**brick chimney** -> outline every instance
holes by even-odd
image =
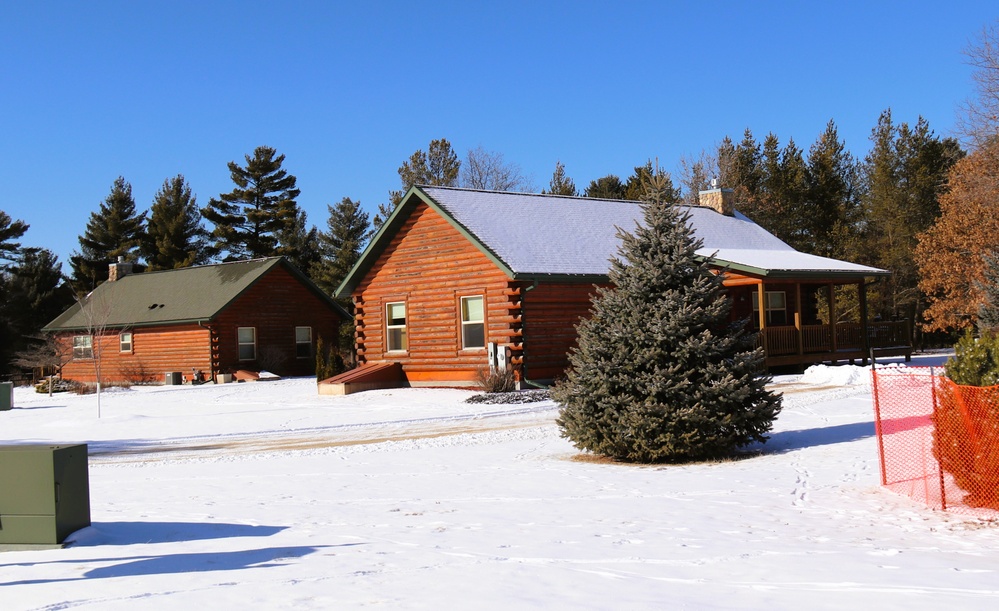
[[[713,189],[699,191],[699,205],[703,207],[708,207],[713,209],[721,214],[728,216],[734,216],[734,190],[725,188],[711,188]]]
[[[133,266],[132,262],[126,262],[124,256],[118,256],[117,262],[109,264],[109,274],[108,281],[113,282],[122,278],[132,272]]]

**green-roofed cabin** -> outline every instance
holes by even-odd
[[[589,313],[594,287],[608,285],[609,260],[618,253],[618,227],[631,232],[643,218],[639,202],[419,186],[411,188],[372,240],[335,294],[354,300],[357,356],[360,364],[399,363],[405,383],[412,385],[468,384],[500,354],[521,381],[547,382],[561,375],[568,365],[567,354],[576,341],[575,324]],[[798,252],[734,209],[731,189],[713,189],[701,193],[701,205],[688,208],[694,233],[703,245],[697,252],[724,275],[734,319],[747,319],[759,331],[768,367],[868,359],[868,355],[911,354],[908,321],[872,322],[865,318],[865,285],[889,274],[884,270]],[[839,321],[837,302],[846,294],[862,314],[856,321]]]
[[[74,357],[62,369],[63,378],[91,383],[96,381],[94,353],[100,357],[102,383],[165,381],[165,373],[178,373],[188,381],[200,376],[205,382],[242,370],[254,372],[267,371],[280,376],[310,375],[315,373],[315,342],[321,337],[328,346],[336,342],[339,325],[351,317],[283,256],[261,259],[134,274],[129,263],[111,263],[109,281],[99,285],[84,302],[86,306],[77,303],[42,329],[54,333]]]

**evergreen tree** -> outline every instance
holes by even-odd
[[[983,296],[982,303],[979,308],[977,326],[979,333],[983,335],[987,333],[996,334],[999,330],[999,251],[993,251],[983,255],[984,268],[982,281],[976,283],[976,287]]]
[[[753,338],[742,331],[742,325],[728,323],[730,303],[724,295],[722,281],[695,253],[701,244],[688,224],[690,215],[664,200],[664,195],[675,192],[667,176],[657,170],[644,211],[644,222],[632,234],[621,231],[619,257],[612,260],[609,275],[613,288],[597,289],[591,316],[578,325],[578,348],[572,351],[567,379],[553,390],[553,397],[561,405],[558,426],[577,448],[623,460],[642,462],[672,462],[724,456],[754,441],[764,441],[780,408],[780,399],[764,388],[768,378],[756,376],[763,366],[763,351],[753,347]]]
[[[176,269],[208,263],[213,255],[207,239],[208,234],[201,222],[201,214],[194,197],[183,175],[178,174],[175,178],[165,180],[159,191],[155,194],[142,247],[142,254],[150,271]]]
[[[906,123],[894,125],[890,109],[881,114],[871,136],[872,147],[863,164],[864,189],[862,199],[865,220],[861,254],[865,263],[892,271],[879,299],[872,300],[871,308],[885,316],[912,318],[920,317],[925,304],[923,295],[918,288],[919,273],[914,254],[918,234],[926,231],[940,214],[939,197],[942,193],[947,173],[961,155],[956,141],[936,138],[923,117],[912,128]]]
[[[201,210],[202,216],[215,225],[210,234],[217,252],[224,253],[226,261],[273,256],[280,254],[282,232],[292,232],[299,219],[299,210],[296,200],[301,191],[296,188],[296,177],[287,173],[281,166],[286,156],[277,154],[274,148],[260,146],[255,149],[253,157],[245,155],[246,167],[241,167],[235,162],[228,163],[231,178],[236,186],[232,191],[211,199],[208,205]]]
[[[311,276],[311,271],[320,260],[321,256],[321,249],[318,230],[314,226],[308,227],[307,214],[304,210],[299,210],[293,223],[278,233],[278,241],[280,245],[277,250],[277,254],[287,257],[289,261],[305,274]]]
[[[100,205],[98,211],[91,214],[84,234],[79,237],[80,251],[71,255],[70,262],[73,273],[73,285],[78,293],[88,293],[108,278],[108,265],[120,256],[134,263],[145,233],[145,213],[137,213],[131,185],[119,176],[113,183],[110,194]]]
[[[625,199],[626,187],[619,177],[615,175],[608,175],[590,182],[584,191],[584,197],[603,199]]]
[[[6,371],[15,354],[29,347],[30,338],[38,336],[40,329],[70,306],[74,300],[73,291],[61,272],[61,267],[56,256],[46,249],[28,248],[23,250],[23,255],[19,263],[0,273],[0,292],[4,297],[0,302],[0,372]]]
[[[326,232],[320,232],[319,241],[322,255],[314,268],[313,277],[318,286],[331,296],[360,257],[363,248],[371,236],[371,232],[368,214],[361,209],[360,204],[345,196],[336,206],[328,206],[329,215]]]
[[[834,258],[847,256],[852,247],[857,246],[856,231],[861,223],[856,171],[856,164],[840,139],[834,121],[829,121],[825,130],[810,149],[807,164],[808,193],[803,218],[808,219],[807,232],[802,249],[812,254]]]
[[[461,163],[448,140],[442,138],[431,141],[427,152],[418,149],[397,170],[401,183],[401,189],[389,191],[390,204],[380,203],[372,224],[377,230],[388,219],[408,189],[416,185],[443,186],[452,187],[458,184],[461,168]]]
[[[458,184],[461,167],[461,163],[448,140],[443,138],[430,141],[428,152],[418,150],[398,168],[401,184],[401,190],[390,192],[390,197],[393,207],[399,203],[402,197],[409,188],[416,185],[444,186],[452,187]]]
[[[9,215],[0,210],[0,261],[7,261],[8,264],[16,261],[21,250],[21,244],[13,241],[23,236],[30,227],[22,221],[13,221]]]
[[[542,190],[542,194],[548,194],[575,197],[578,193],[575,185],[572,179],[565,174],[565,166],[558,160],[556,166],[549,184],[549,190]]]

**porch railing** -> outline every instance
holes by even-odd
[[[835,327],[835,344],[832,340],[833,332],[829,325],[803,325],[800,330],[793,326],[778,326],[765,328],[766,348],[768,356],[781,356],[797,354],[809,354],[851,351],[861,351],[865,349],[863,326],[858,323],[837,323]],[[910,336],[909,321],[874,322],[867,325],[868,346],[875,349],[908,346]]]

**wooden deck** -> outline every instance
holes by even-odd
[[[766,351],[766,363],[768,367],[794,365],[803,365],[824,362],[835,363],[843,361],[867,363],[873,352],[874,358],[893,356],[905,356],[907,361],[912,355],[910,321],[897,321],[868,323],[866,339],[861,323],[838,323],[834,328],[828,325],[778,326],[765,328],[758,337]]]

